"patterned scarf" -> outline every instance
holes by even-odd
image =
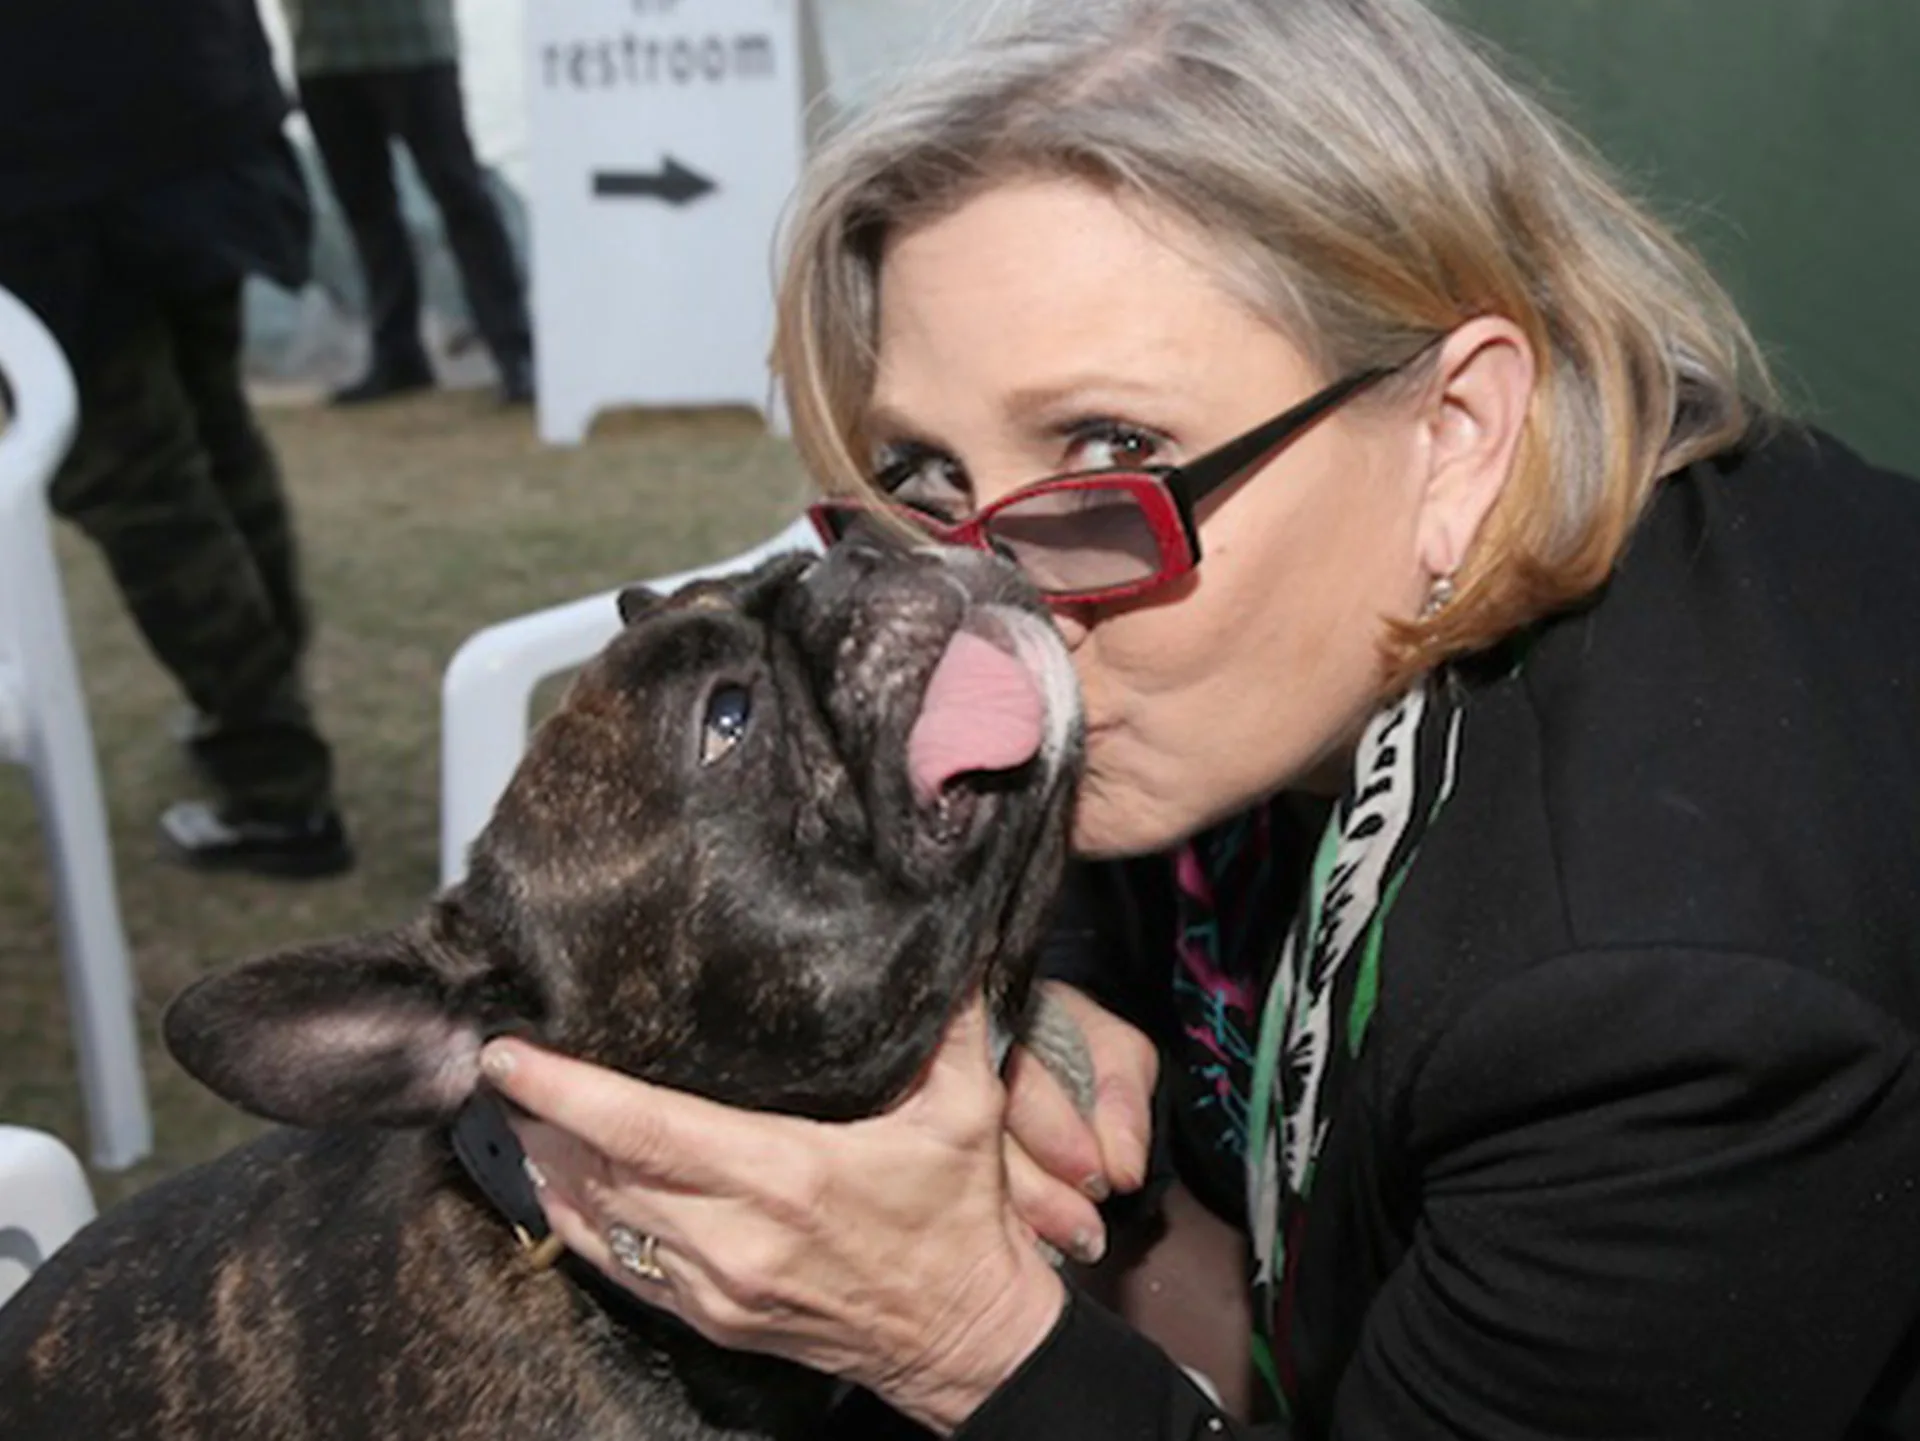
[[[1173,863],[1177,912],[1173,1001],[1185,1042],[1180,1063],[1170,1076],[1184,1132],[1193,1137],[1196,1156],[1228,1187],[1245,1172],[1249,1104],[1261,968],[1277,953],[1287,920],[1284,909],[1271,904],[1275,889],[1286,881],[1276,873],[1275,834],[1284,824],[1271,801],[1200,833],[1175,852]]]
[[[1296,1385],[1290,1343],[1296,1244],[1309,1208],[1317,1159],[1325,1142],[1329,1119],[1322,1100],[1339,1095],[1364,1043],[1377,999],[1382,930],[1425,832],[1453,790],[1462,715],[1453,684],[1439,677],[1376,713],[1357,748],[1352,786],[1331,815],[1315,856],[1304,902],[1294,918],[1265,998],[1252,1070],[1248,1125],[1248,1210],[1254,1255],[1254,1357],[1285,1414]]]

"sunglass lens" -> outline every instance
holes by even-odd
[[[1042,490],[1016,500],[991,514],[985,530],[997,548],[1022,567],[1043,591],[1055,594],[1090,592],[1143,582],[1163,570],[1164,560],[1156,533],[1134,490],[1123,486],[1091,485]]]

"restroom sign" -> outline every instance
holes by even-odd
[[[818,51],[804,0],[535,0],[527,5],[528,165],[539,430],[549,443],[578,443],[599,411],[612,406],[702,406],[741,404],[768,411],[776,231],[804,161],[806,107],[820,89]]]

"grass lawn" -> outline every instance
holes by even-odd
[[[156,1020],[167,998],[194,977],[271,948],[401,920],[431,892],[437,875],[438,681],[459,641],[484,624],[630,580],[722,556],[768,535],[796,513],[806,486],[790,448],[744,412],[615,415],[580,449],[542,448],[526,412],[498,412],[485,391],[435,394],[355,413],[293,407],[265,411],[301,520],[308,578],[320,625],[310,679],[337,754],[342,797],[362,862],[350,877],[307,884],[193,876],[159,860],[152,819],[192,785],[167,735],[181,702],[134,632],[95,553],[70,530],[60,538],[67,588],[112,826],[123,915],[137,969],[140,1017],[156,1121],[156,1156],[128,1173],[92,1177],[103,1206],[170,1171],[228,1148],[257,1127],[178,1072],[157,1042]],[[86,1153],[42,842],[24,772],[0,768],[0,1122],[41,1126]]]

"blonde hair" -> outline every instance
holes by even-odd
[[[804,460],[830,490],[870,484],[863,416],[874,379],[878,267],[887,236],[945,213],[1001,179],[1039,174],[1082,178],[1180,217],[1214,241],[1226,281],[1329,375],[1399,361],[1428,339],[1480,314],[1501,314],[1524,330],[1538,359],[1537,383],[1513,472],[1455,579],[1454,602],[1385,636],[1388,675],[1401,680],[1447,657],[1480,649],[1602,584],[1659,477],[1737,443],[1774,398],[1765,363],[1733,304],[1689,249],[1624,193],[1592,151],[1518,90],[1464,37],[1416,0],[1037,0],[999,7],[982,33],[882,96],[825,145],[811,165],[788,231],[774,354]]]

